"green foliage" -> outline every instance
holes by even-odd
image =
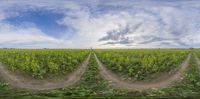
[[[108,83],[108,82],[103,79],[99,73],[98,67],[96,66],[98,66],[95,59],[94,55],[91,55],[90,64],[89,63],[88,67],[81,80],[79,83],[80,84],[75,85],[71,87],[62,89],[64,96],[68,96],[81,97],[98,96],[112,95],[111,94],[113,93],[113,89],[109,88]]]
[[[194,56],[191,57],[193,58],[191,58],[189,67],[185,73],[182,82],[178,82],[173,86],[166,88],[162,89],[158,89],[154,90],[148,92],[149,95],[154,96],[171,97],[171,96],[180,97],[199,97],[200,95],[200,73],[198,68],[198,64],[197,66]]]
[[[7,68],[13,71],[18,70],[19,70],[27,73],[34,77],[39,78],[44,78],[44,76],[50,73],[51,74],[57,74],[59,73],[64,74],[68,73],[72,71],[82,62],[85,60],[89,52],[88,50],[71,50],[45,49],[39,49],[33,50],[35,49],[30,50],[26,49],[1,49],[0,52],[0,61],[7,66],[9,67]]]
[[[103,63],[104,64],[110,69],[117,73],[131,78],[137,80],[143,80],[152,78],[150,76],[165,72],[168,72],[173,69],[180,65],[186,58],[188,55],[190,51],[188,50],[168,49],[138,49],[136,50],[125,49],[121,50],[96,50],[97,55]]]
[[[2,82],[0,78],[0,98],[6,99],[4,98],[8,96],[8,99],[26,99],[28,98],[33,99],[37,98],[52,99],[56,98],[60,99],[77,98],[85,98],[89,97],[94,98],[123,98],[145,98],[143,99],[150,98],[167,98],[171,99],[176,98],[196,98],[200,97],[200,73],[193,54],[191,58],[189,67],[187,68],[182,81],[180,82],[175,82],[173,85],[166,88],[161,89],[157,89],[155,88],[143,91],[134,91],[114,89],[113,90],[111,86],[109,86],[109,82],[102,78],[100,74],[99,73],[98,66],[95,60],[93,54],[87,69],[81,79],[79,83],[76,84],[69,87],[53,90],[42,92],[35,92],[37,93],[32,92],[24,91],[13,89],[8,89],[8,84],[3,81]],[[132,56],[124,56],[124,60],[122,67],[125,66],[129,66],[130,72],[130,73],[134,73],[129,75],[139,74],[137,75],[141,77],[143,67],[139,57],[137,56],[145,56],[143,51],[142,53],[141,51],[140,55],[129,58],[127,58]],[[167,58],[167,62],[165,63],[166,60],[162,60],[157,64],[166,63],[171,64],[170,60],[172,59],[170,53]],[[183,51],[183,53],[187,53],[184,57],[184,59],[179,61],[182,62],[187,56],[188,52]],[[135,66],[139,67],[136,71],[134,66]],[[117,60],[114,58],[110,61]],[[166,68],[168,67],[163,66],[162,68]],[[65,62],[61,64],[67,64]],[[130,62],[133,65],[129,65]],[[172,51],[173,53],[177,51]],[[134,55],[136,54],[132,54],[130,55]],[[183,54],[179,54],[180,56]],[[123,68],[122,71],[124,70]]]

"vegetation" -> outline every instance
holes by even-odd
[[[200,49],[196,49],[198,50],[195,50],[195,54],[200,60]]]
[[[176,82],[171,86],[166,88],[158,89],[155,88],[143,91],[133,91],[114,89],[109,85],[109,81],[107,81],[101,77],[99,73],[98,66],[93,55],[91,55],[90,62],[86,71],[79,82],[79,83],[76,84],[69,87],[52,90],[41,92],[30,91],[22,89],[13,88],[8,85],[5,81],[0,78],[0,98],[4,98],[4,99],[8,98],[23,99],[35,99],[36,98],[41,99],[39,98],[46,99],[57,99],[79,97],[117,97],[126,98],[131,97],[135,97],[158,98],[160,97],[173,98],[181,97],[186,98],[195,98],[200,96],[200,73],[196,63],[195,57],[195,53],[191,52],[193,53],[188,67],[181,82]],[[182,61],[180,59],[178,64],[184,60],[187,56],[187,54],[191,51],[183,50],[164,50],[158,51],[157,49],[157,52],[162,53],[170,53],[168,54],[164,54],[168,56],[173,56],[173,54],[169,54],[171,53],[178,53],[181,57],[181,55],[185,55]],[[151,52],[157,53],[152,50],[126,50],[127,52],[124,51],[124,54],[129,52],[130,53],[142,53],[142,55],[147,56],[145,55]],[[108,51],[111,53],[122,53],[121,50],[113,50],[114,52],[111,51],[111,50],[96,50],[96,53],[108,53]],[[175,54],[174,56],[175,57],[179,57]],[[171,68],[172,69],[176,67],[174,64],[175,67]],[[165,61],[163,61],[164,63],[165,65]],[[170,62],[170,60],[167,61]],[[129,54],[132,55],[134,54]]]
[[[168,72],[173,69],[180,65],[187,57],[189,52],[191,52],[189,50],[185,50],[169,49],[162,50],[160,49],[153,49],[145,50],[147,49],[140,50],[142,49],[136,50],[132,50],[126,49],[128,50],[96,50],[97,55],[103,64],[105,64],[108,68],[121,75],[125,76],[134,80],[144,80],[153,78],[160,75],[157,74]]]
[[[174,97],[200,97],[200,69],[199,71],[198,66],[195,60],[194,54],[193,53],[191,60],[190,59],[190,63],[189,67],[184,75],[184,77],[182,81],[180,82],[178,82],[173,86],[166,88],[158,90],[160,89],[158,89],[147,92],[152,94],[150,95],[152,96],[169,97],[173,96]]]
[[[114,90],[113,89],[109,87],[109,85],[107,81],[103,79],[99,73],[98,66],[94,57],[94,55],[91,55],[90,63],[86,71],[82,77],[79,83],[70,87],[63,88],[49,91],[45,92],[31,92],[27,91],[23,92],[17,92],[16,90],[16,94],[10,95],[9,95],[7,90],[4,90],[0,88],[0,90],[4,91],[4,93],[2,94],[0,92],[0,98],[1,96],[2,95],[4,95],[4,97],[13,98],[25,99],[30,98],[38,98],[49,99],[58,97],[58,99],[62,98],[66,99],[68,96],[68,98],[75,97],[98,97],[113,96],[114,92]],[[12,90],[14,89],[10,89],[8,90]]]
[[[39,78],[43,78],[45,75],[50,74],[56,74],[60,73],[62,74],[66,74],[72,71],[81,63],[85,60],[89,52],[88,50],[52,50],[44,49],[31,50],[13,49],[7,50],[9,49],[3,49],[1,50],[0,51],[0,61],[8,67],[8,69],[12,70],[13,71],[19,70],[22,72],[24,72],[33,76],[34,77]]]
[[[69,88],[65,88],[61,90],[64,91],[65,96],[73,96],[78,97],[85,96],[83,97],[93,96],[97,96],[101,97],[106,95],[114,93],[113,92],[113,90],[107,85],[109,85],[107,81],[103,79],[99,73],[98,66],[96,61],[94,55],[92,55],[90,60],[90,64],[88,65],[88,69],[87,69],[78,85],[73,86]]]

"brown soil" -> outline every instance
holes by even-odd
[[[103,65],[95,54],[95,57],[97,62],[99,66],[100,73],[105,79],[109,81],[114,88],[120,89],[137,90],[145,90],[153,88],[162,88],[167,87],[173,84],[173,82],[182,80],[182,79],[184,72],[188,66],[189,64],[189,59],[190,61],[191,54],[189,54],[186,60],[179,66],[174,70],[170,72],[155,79],[148,81],[137,81],[133,82],[129,80],[125,80],[121,77],[115,74],[109,70]]]
[[[23,77],[27,75],[22,75],[19,73],[13,72],[9,70],[2,64],[0,64],[0,73],[1,75],[12,87],[21,88],[32,90],[48,90],[53,89],[66,87],[76,83],[77,82],[78,82],[85,71],[88,64],[89,64],[89,60],[91,55],[90,53],[86,60],[81,64],[80,65],[75,71],[62,78],[52,79],[45,79],[41,80],[25,77]]]
[[[197,62],[198,68],[200,71],[200,60],[195,54],[195,58]]]

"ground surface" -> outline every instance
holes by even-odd
[[[131,90],[135,89],[139,90],[143,90],[151,88],[160,88],[167,87],[173,83],[174,81],[181,80],[182,76],[183,76],[184,72],[188,66],[189,65],[189,61],[191,56],[191,53],[186,60],[177,68],[171,72],[167,74],[163,75],[156,79],[154,79],[151,81],[140,81],[134,82],[128,81],[124,81],[123,78],[120,77],[116,75],[107,69],[103,65],[97,57],[96,55],[95,55],[97,62],[99,66],[100,72],[103,76],[103,77],[112,82],[113,87],[121,89],[131,89]]]
[[[77,76],[80,77],[78,81],[74,82],[71,86],[62,86],[62,88],[57,88],[52,90],[48,90],[44,92],[32,91],[23,90],[20,88],[10,88],[8,84],[0,80],[0,98],[4,98],[8,97],[9,99],[12,98],[24,99],[31,98],[55,99],[65,98],[70,96],[71,97],[106,97],[111,97],[115,96],[120,97],[155,97],[196,97],[200,96],[200,74],[198,68],[200,68],[200,63],[198,58],[195,58],[195,55],[190,54],[186,60],[175,70],[168,74],[164,76],[164,75],[156,79],[153,79],[150,83],[144,82],[132,82],[121,80],[120,76],[114,74],[102,65],[100,61],[96,60],[97,56],[96,58],[94,54],[91,54],[92,58],[88,59],[88,67],[86,64],[82,76]],[[155,83],[160,83],[160,81],[165,83],[166,84],[157,85],[155,85],[160,87],[156,88],[150,89],[141,87],[139,87],[145,84],[148,84],[144,86],[154,87],[156,87],[151,85]],[[116,85],[120,83],[119,82],[123,84],[130,84],[130,86],[140,85],[139,86],[138,88],[127,88],[127,86],[123,85],[119,86],[121,87],[116,87]],[[137,89],[142,89],[141,91],[139,90],[134,90]],[[181,80],[180,82],[175,82],[178,81]],[[130,90],[125,90],[127,89],[132,89]],[[79,70],[77,68],[77,70],[75,72]],[[115,81],[114,83],[112,82]]]
[[[35,90],[47,90],[59,88],[65,87],[73,84],[79,81],[81,77],[85,71],[86,68],[89,62],[90,56],[90,54],[85,61],[79,66],[79,68],[70,74],[66,76],[62,79],[45,79],[41,80],[25,78],[20,74],[17,74],[12,72],[5,68],[7,67],[0,64],[0,73],[5,80],[12,86],[15,87],[28,89]]]

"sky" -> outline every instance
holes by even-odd
[[[162,48],[179,48],[200,47],[200,0],[0,0],[0,48],[92,48]]]

